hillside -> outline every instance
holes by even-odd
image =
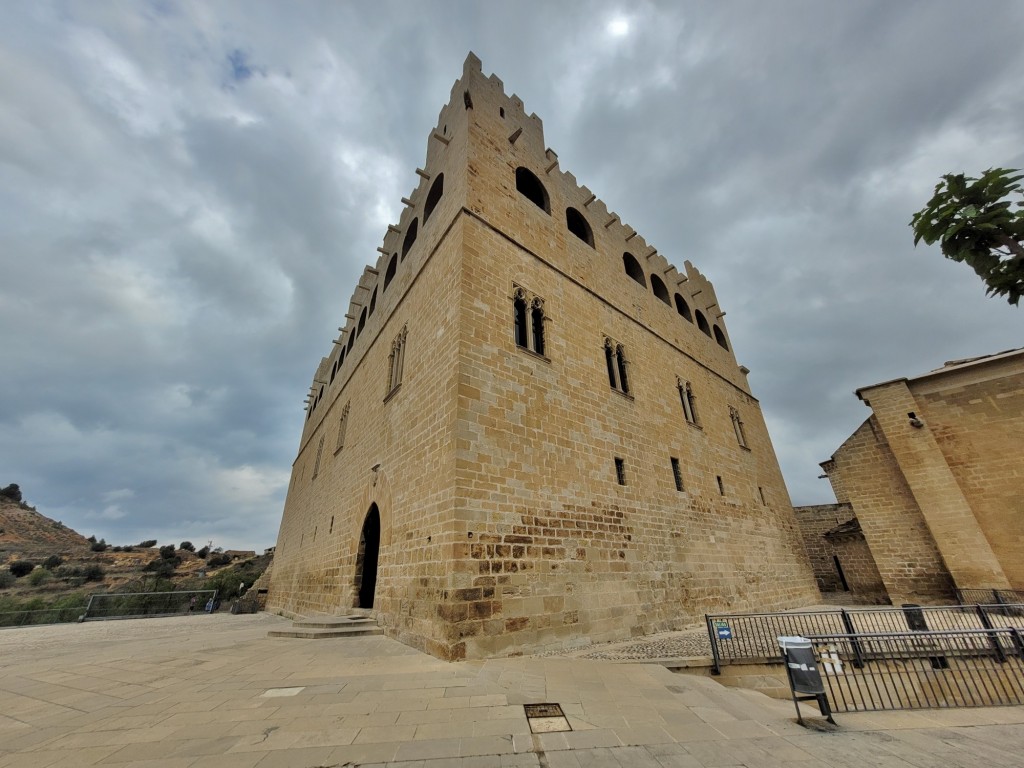
[[[90,543],[87,538],[58,521],[48,518],[29,506],[4,497],[0,497],[0,564],[13,559],[26,559],[41,560],[55,554],[63,557],[79,555],[86,556],[90,553]]]
[[[27,609],[35,610],[58,602],[65,596],[87,592],[163,591],[181,589],[218,588],[226,598],[235,593],[242,582],[250,586],[272,561],[272,554],[256,557],[250,552],[193,551],[175,546],[106,545],[102,540],[98,543],[18,500],[0,494],[0,612]]]

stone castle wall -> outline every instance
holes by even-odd
[[[833,558],[837,553],[835,547],[823,535],[830,530],[854,517],[852,507],[845,503],[794,507],[794,512],[802,538],[819,590],[823,592],[840,592],[845,590],[837,571]]]
[[[892,599],[950,599],[954,589],[1024,588],[1024,528],[1021,524],[1020,479],[1024,470],[1021,437],[1024,432],[1024,352],[1016,351],[969,361],[961,361],[913,379],[901,379],[864,388],[857,393],[871,406],[874,415],[823,465],[839,499],[851,502]]]
[[[818,599],[763,417],[734,356],[712,286],[689,262],[681,274],[558,165],[554,153],[544,148],[541,122],[471,58],[428,140],[428,159],[398,227],[390,228],[375,267],[366,269],[350,305],[345,328],[314,377],[307,419],[279,536],[269,605],[287,614],[342,613],[356,603],[360,530],[373,503],[381,518],[380,562],[374,606],[389,635],[444,658],[476,657],[586,644],[681,626],[708,610],[783,607]],[[544,354],[515,344],[513,300],[518,290],[543,304]],[[606,337],[623,348],[630,392],[611,387],[604,354]],[[547,212],[517,190],[516,168],[528,168],[547,191]],[[407,332],[402,386],[389,396],[391,344],[404,328]],[[590,243],[568,230],[566,209],[572,207],[590,229]],[[678,387],[690,382],[698,418],[688,423]],[[624,273],[623,253],[629,251],[643,271],[643,287]],[[428,219],[432,191],[443,174],[443,192]],[[677,459],[684,490],[676,490],[672,459]],[[334,449],[347,407],[344,445]],[[650,286],[663,280],[666,294],[659,299]],[[621,459],[624,484],[619,483],[615,459]],[[694,322],[699,311],[707,321],[704,331]]]
[[[794,511],[819,589],[824,593],[836,593],[844,602],[883,603],[888,601],[883,582],[851,505],[846,503],[796,507]]]

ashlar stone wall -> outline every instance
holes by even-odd
[[[688,261],[681,273],[558,164],[557,156],[544,146],[542,124],[471,55],[428,139],[428,157],[398,225],[388,229],[375,266],[365,269],[332,352],[321,361],[311,386],[305,425],[281,526],[269,603],[282,614],[343,613],[361,602],[359,587],[366,575],[364,523],[376,509],[381,529],[374,610],[389,635],[451,660],[577,646],[684,626],[705,612],[805,605],[818,597],[760,408],[735,357],[713,287]],[[393,388],[397,358],[402,382]]]

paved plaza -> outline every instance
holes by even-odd
[[[556,657],[446,663],[383,637],[307,641],[266,637],[268,630],[289,625],[278,616],[208,615],[0,630],[0,768],[45,768],[98,766],[164,768],[305,768],[396,765],[407,768],[697,768],[704,766],[943,768],[1024,766],[1024,707],[838,715],[839,729],[831,731],[798,726],[792,702],[775,701],[753,692],[724,688],[711,679],[675,674],[658,665]],[[523,703],[559,703],[573,730],[532,735]]]

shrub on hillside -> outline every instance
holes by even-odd
[[[222,553],[216,553],[208,557],[207,564],[210,567],[219,567],[231,563],[231,557]]]
[[[168,578],[175,572],[175,564],[174,560],[169,560],[161,558],[152,561],[144,567],[144,571],[153,573],[158,577]]]
[[[16,580],[15,576],[8,571],[0,571],[0,589],[3,589],[12,586]]]
[[[205,546],[199,550],[195,553],[199,558],[204,559],[209,555],[210,550],[208,546]]]
[[[14,577],[19,578],[25,576],[33,571],[36,565],[30,561],[24,560],[17,560],[10,564],[9,571]]]
[[[91,551],[96,552],[102,552],[107,550],[108,546],[104,539],[101,538],[99,541],[94,541],[90,547]]]
[[[153,547],[157,544],[157,540],[147,540],[140,542],[138,546],[144,548],[148,548]]]
[[[51,570],[63,564],[63,559],[58,555],[54,554],[46,558],[46,560],[42,564],[43,569]]]
[[[83,568],[82,575],[85,581],[102,581],[105,576],[105,570],[97,564],[91,564]]]
[[[34,587],[37,587],[45,583],[53,578],[49,570],[42,568],[37,568],[28,575],[27,581]]]
[[[179,549],[184,550],[191,552],[195,552],[195,548],[191,541],[184,541],[179,545]]]
[[[159,552],[162,559],[168,560],[172,559],[176,557],[176,547],[172,544],[160,547]]]
[[[22,502],[22,494],[19,485],[12,483],[0,490],[0,497],[8,498],[16,502]]]

